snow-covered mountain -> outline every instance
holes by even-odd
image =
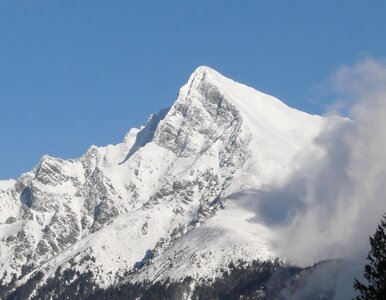
[[[297,167],[295,158],[308,148],[313,146],[313,141],[324,125],[325,119],[290,108],[277,99],[229,79],[207,67],[199,67],[181,89],[178,98],[171,107],[151,116],[145,127],[131,129],[120,144],[101,147],[92,146],[81,158],[70,160],[44,156],[32,171],[24,174],[16,181],[0,181],[0,278],[4,286],[12,282],[13,288],[21,286],[38,273],[43,272],[36,286],[42,286],[60,270],[91,271],[93,280],[101,287],[111,286],[123,278],[129,282],[173,280],[181,281],[188,276],[197,279],[214,278],[232,262],[242,261],[266,260],[277,256],[271,242],[270,229],[258,217],[253,209],[242,200],[257,196],[250,191],[264,191],[282,183]]]

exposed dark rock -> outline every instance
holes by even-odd
[[[9,217],[5,222],[5,224],[11,224],[17,221],[18,220],[14,217]]]

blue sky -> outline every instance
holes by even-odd
[[[148,115],[172,104],[180,87],[198,65],[208,65],[236,80],[278,97],[289,105],[308,112],[321,114],[333,97],[322,93],[318,87],[342,64],[353,64],[363,56],[386,57],[386,1],[256,1],[202,1],[118,1],[2,0],[0,7],[0,178],[16,178],[23,172],[31,169],[43,154],[69,158],[81,156],[91,144],[102,145],[120,142],[127,130],[145,123]]]

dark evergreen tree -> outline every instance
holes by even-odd
[[[370,238],[370,242],[371,248],[367,257],[368,262],[365,266],[364,271],[364,277],[368,284],[360,282],[356,279],[354,283],[354,288],[358,291],[360,295],[355,299],[363,300],[372,299],[377,300],[382,299],[386,299],[386,213],[382,219],[380,224],[377,229],[374,235]]]

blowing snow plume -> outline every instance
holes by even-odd
[[[259,215],[285,216],[279,220],[274,217],[267,220],[276,230],[275,244],[280,255],[299,265],[308,265],[321,260],[336,258],[344,258],[359,263],[360,269],[369,248],[368,238],[374,231],[382,216],[386,211],[386,62],[370,59],[366,59],[354,65],[341,67],[331,78],[330,82],[334,90],[341,98],[340,103],[346,103],[351,120],[339,118],[329,118],[323,131],[315,141],[317,147],[302,157],[298,164],[302,166],[285,185],[267,194],[267,201],[260,201]],[[279,203],[283,203],[283,197],[287,202],[284,214]]]

